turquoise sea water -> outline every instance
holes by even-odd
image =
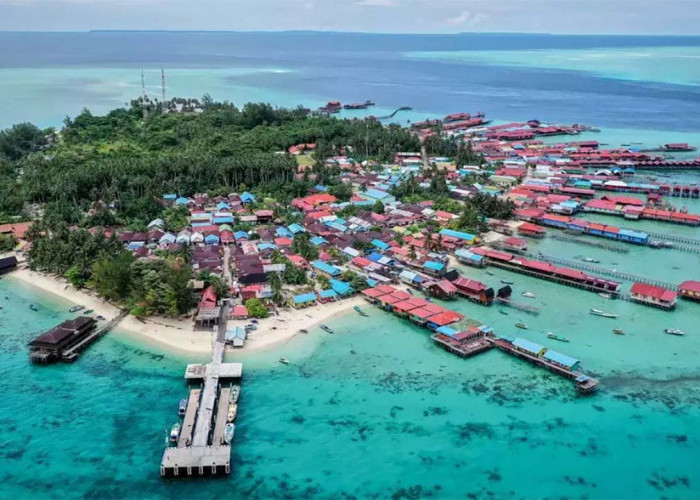
[[[688,498],[700,495],[700,474],[695,464],[700,444],[696,430],[700,419],[700,374],[697,368],[700,340],[696,327],[700,305],[684,302],[672,314],[620,301],[606,301],[597,295],[494,269],[495,277],[481,270],[463,269],[466,274],[498,287],[500,278],[512,279],[516,298],[542,307],[539,317],[513,311],[506,315],[459,299],[448,306],[493,326],[499,333],[522,336],[581,359],[585,368],[601,380],[601,391],[592,397],[579,397],[571,383],[495,351],[464,361],[432,346],[426,331],[366,305],[368,319],[351,313],[333,320],[334,336],[315,330],[269,352],[227,356],[244,361],[245,373],[230,477],[193,481],[162,481],[157,474],[165,429],[176,419],[177,401],[186,393],[182,373],[187,360],[163,354],[114,332],[90,348],[76,364],[44,367],[28,364],[25,343],[34,335],[66,317],[67,303],[19,285],[10,277],[0,280],[1,388],[7,402],[0,407],[0,496],[7,498],[52,497],[213,497],[369,497],[420,498],[493,497]],[[531,246],[548,254],[596,256],[603,265],[671,281],[700,276],[700,258],[679,252],[635,248],[625,255],[546,239]],[[680,231],[700,238],[700,230],[642,222],[667,232]],[[586,312],[592,306],[621,314],[617,320],[594,317]],[[661,333],[668,326],[684,329],[689,334],[678,338]],[[545,338],[548,330],[567,336],[572,342],[561,343]],[[625,337],[611,334],[613,326],[627,330]],[[528,324],[527,332],[512,327],[517,320]],[[535,300],[518,297],[525,290],[536,293]],[[31,301],[41,305],[37,314],[27,310]],[[287,366],[275,362],[282,355],[293,361]]]
[[[602,77],[626,80],[693,85],[700,85],[700,47],[627,47],[623,48],[507,50],[480,51],[476,50],[415,52],[407,53],[408,57],[459,62],[483,63],[493,65],[576,71],[589,73]]]

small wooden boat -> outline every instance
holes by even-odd
[[[308,330],[304,329],[300,329],[299,332],[300,333],[304,334],[308,334]]]
[[[590,263],[600,263],[600,260],[594,258],[588,257],[584,257],[582,260],[582,261]]]
[[[622,329],[616,328],[612,330],[613,333],[619,335],[624,335],[625,333],[626,332]]]
[[[98,320],[102,321],[106,319],[105,317],[101,315],[97,315],[96,318]]]
[[[556,340],[563,342],[570,342],[570,340],[568,338],[561,336],[555,334],[551,332],[548,332],[547,335],[548,338]]]
[[[180,431],[180,423],[175,423],[172,427],[170,431],[170,442],[172,443],[176,443],[179,437]]]
[[[683,331],[679,329],[671,328],[667,328],[663,331],[666,333],[672,335],[681,336],[685,335],[684,331]]]
[[[607,318],[617,318],[618,316],[617,314],[609,313],[603,311],[598,309],[592,308],[589,311],[590,314]]]
[[[527,325],[521,322],[517,322],[516,324],[515,322],[515,327],[522,329],[528,329]]]
[[[241,389],[239,385],[234,385],[231,387],[231,391],[229,397],[229,402],[234,403],[238,401]]]
[[[499,313],[503,314],[504,315],[508,315],[509,313],[502,308],[499,308]]]
[[[30,304],[29,307],[32,311],[38,311],[38,307],[34,304]]]
[[[324,324],[320,325],[320,328],[327,332],[327,333],[331,334],[335,333],[334,332],[331,328]]]
[[[237,413],[237,404],[233,403],[232,402],[229,406],[227,416],[227,422],[232,422],[235,420]]]
[[[178,409],[178,413],[181,418],[185,415],[188,401],[186,398],[184,398],[180,400]]]
[[[521,294],[523,297],[530,298],[535,298],[535,294],[531,292],[524,292]]]
[[[85,311],[84,314],[87,314],[85,315],[93,313],[94,311],[93,309],[89,309]]]
[[[605,299],[609,299],[612,298],[611,294],[602,292],[597,294],[599,295],[599,296]]]
[[[486,272],[485,270],[486,274],[493,276],[495,274],[492,272],[487,270]]]
[[[503,279],[502,279],[499,281],[503,284],[511,285],[515,283],[514,282],[509,280]]]
[[[282,357],[281,359],[280,357],[278,361],[283,364],[288,364],[291,362],[286,358]]]
[[[230,444],[233,438],[235,431],[235,425],[232,423],[227,423],[225,427],[224,434],[223,439],[222,437],[223,444]]]
[[[71,306],[73,307],[69,308],[69,312],[72,313],[80,311],[86,307],[83,305],[77,305],[75,306]]]

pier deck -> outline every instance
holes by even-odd
[[[230,394],[231,390],[230,387],[222,387],[219,392],[218,405],[216,416],[215,426],[212,441],[213,444],[221,444],[223,441],[224,433],[227,421]]]
[[[221,309],[219,325],[212,353],[212,361],[207,364],[188,365],[185,374],[185,380],[203,380],[203,388],[190,391],[190,397],[177,447],[166,447],[162,458],[160,470],[161,476],[200,475],[230,473],[230,445],[221,444],[226,422],[230,387],[220,387],[220,380],[241,378],[243,366],[239,363],[223,363],[224,351],[224,342],[228,313],[228,305]],[[214,410],[218,408],[216,420],[214,420]]]
[[[180,448],[185,447],[190,445],[192,441],[192,437],[195,424],[198,406],[201,393],[201,389],[191,389],[181,431],[178,442],[178,447]]]

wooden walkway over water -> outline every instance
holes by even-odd
[[[582,262],[556,257],[539,253],[537,254],[527,254],[527,256],[554,264],[565,266],[584,271],[587,271],[595,274],[608,276],[623,280],[648,284],[665,288],[676,291],[678,288],[677,284],[652,279],[628,273],[621,272],[614,269],[612,270]]]
[[[176,447],[166,447],[162,458],[160,470],[161,476],[181,476],[230,474],[230,458],[231,446],[223,443],[223,439],[228,411],[230,387],[220,385],[222,381],[240,378],[242,374],[242,366],[238,363],[224,363],[225,336],[229,306],[224,306],[221,310],[219,325],[213,347],[211,363],[203,365],[189,365],[185,373],[186,380],[202,380],[202,387],[191,390],[181,431]]]
[[[574,243],[603,249],[619,253],[629,253],[629,249],[627,248],[610,243],[596,241],[589,239],[567,235],[550,234],[549,237],[556,240]]]
[[[693,246],[700,247],[700,239],[692,238],[684,236],[672,234],[668,234],[648,231],[646,232],[649,236],[662,241],[669,241]]]
[[[98,339],[110,331],[124,318],[129,314],[129,311],[125,309],[120,311],[118,315],[100,327],[96,329],[78,343],[63,351],[61,355],[61,360],[65,362],[72,362],[76,361],[82,351]]]

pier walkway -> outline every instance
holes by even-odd
[[[512,344],[501,339],[490,337],[485,337],[486,340],[502,351],[527,361],[545,368],[559,375],[574,381],[579,392],[586,394],[592,393],[598,388],[599,381],[582,373],[563,367],[539,357],[534,356],[515,348]]]
[[[566,266],[583,271],[587,271],[596,274],[609,276],[623,280],[648,284],[665,288],[676,291],[679,287],[675,284],[622,272],[615,270],[606,269],[598,266],[594,266],[586,263],[566,259],[547,255],[539,253],[537,254],[525,253],[526,256],[554,264]]]
[[[241,378],[243,366],[239,363],[224,363],[225,336],[229,306],[225,305],[221,310],[218,328],[214,341],[211,363],[188,365],[185,374],[186,380],[199,380],[203,382],[202,388],[191,390],[187,408],[177,447],[166,447],[162,458],[160,470],[161,476],[200,475],[230,473],[230,458],[231,446],[222,443],[225,429],[229,401],[230,387],[221,387],[219,382]]]
[[[556,240],[574,243],[603,249],[619,253],[629,253],[629,249],[614,244],[596,241],[584,238],[567,235],[550,234],[549,237]]]
[[[112,329],[124,318],[129,314],[129,310],[124,309],[115,317],[102,326],[97,328],[86,337],[76,344],[63,351],[61,355],[61,360],[65,362],[72,362],[76,361],[82,351],[99,338],[106,334]]]
[[[690,238],[685,236],[661,233],[646,231],[649,236],[659,240],[675,242],[693,246],[700,247],[700,239]]]

